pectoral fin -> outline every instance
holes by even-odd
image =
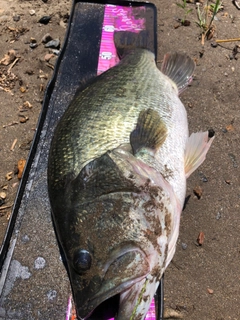
[[[209,139],[209,134],[207,130],[206,132],[202,132],[192,133],[188,140],[185,151],[185,174],[187,179],[191,174],[193,172],[202,164],[206,157],[206,155],[214,139],[214,136]]]
[[[158,112],[152,109],[148,109],[140,112],[137,123],[136,129],[131,133],[130,137],[130,141],[134,156],[138,152],[143,148],[148,148],[155,151],[161,147],[165,140],[167,135],[167,129],[165,124],[161,118]]]

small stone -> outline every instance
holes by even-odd
[[[215,48],[218,46],[218,42],[217,44],[215,41],[211,43],[211,45],[214,49]]]
[[[29,10],[29,14],[32,16],[35,15],[36,11],[35,13],[35,10],[31,9],[33,10]]]
[[[41,18],[40,19],[38,22],[42,24],[47,25],[51,19],[51,16],[44,16]]]
[[[16,53],[15,50],[11,49],[12,50],[9,50],[7,54],[5,54],[4,58],[0,60],[0,64],[7,66],[14,61],[16,57]]]
[[[54,40],[53,39],[49,33],[48,33],[44,35],[41,41],[41,42],[45,44],[46,43],[52,41],[50,40]]]
[[[30,43],[29,45],[31,49],[35,49],[38,45],[37,43]]]
[[[13,172],[8,172],[5,177],[7,181],[11,180],[12,178],[12,176]]]
[[[53,53],[48,53],[50,54],[46,54],[44,58],[45,61],[49,62],[51,58],[55,56]]]
[[[59,39],[56,39],[52,40],[48,42],[45,44],[45,48],[53,48],[58,49],[60,45],[60,41]]]
[[[25,159],[20,159],[18,162],[17,169],[18,167],[18,179],[21,179],[22,177],[23,172],[25,167],[26,161]]]
[[[52,49],[52,52],[53,54],[58,56],[60,52],[60,50],[54,49]]]
[[[201,187],[200,186],[196,186],[193,191],[194,193],[197,197],[199,199],[202,197],[203,191]]]
[[[197,241],[200,247],[201,245],[202,247],[202,245],[204,241],[205,236],[203,232],[200,232],[198,236]]]
[[[21,92],[24,93],[26,92],[26,87],[21,86],[20,89]]]
[[[234,128],[232,124],[230,124],[226,126],[226,130],[229,132],[235,131],[234,130]]]
[[[4,192],[0,192],[0,198],[4,200],[5,198],[6,200],[6,193]]]
[[[23,235],[22,237],[22,241],[23,243],[27,243],[30,239],[28,235]]]
[[[60,20],[60,21],[59,25],[65,29],[67,25],[63,20]]]
[[[216,218],[218,221],[221,217],[221,212],[218,212],[216,216]]]
[[[182,243],[181,245],[183,250],[186,250],[187,248],[187,244],[186,243]]]
[[[14,15],[13,18],[14,21],[17,22],[20,20],[20,15]]]
[[[34,268],[37,269],[42,269],[44,268],[46,264],[46,260],[42,257],[38,257],[34,262]]]
[[[32,104],[28,101],[25,101],[23,104],[23,108],[26,108],[31,109],[32,108]]]
[[[57,291],[55,290],[50,290],[47,292],[47,296],[48,300],[54,300],[57,296]]]
[[[215,133],[214,129],[210,128],[208,131],[208,138],[212,138],[215,134]]]
[[[213,289],[207,288],[207,290],[209,294],[213,294],[214,290],[213,292]]]
[[[19,115],[20,119],[19,122],[22,123],[26,123],[29,119],[29,117],[24,115]]]
[[[201,181],[206,182],[204,183],[208,182],[208,181],[207,177],[202,173],[204,172],[200,172],[199,174]]]

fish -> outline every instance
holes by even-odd
[[[169,53],[164,56],[161,71],[157,67],[154,54],[143,48],[128,49],[117,65],[97,77],[76,94],[56,127],[50,149],[48,163],[48,189],[54,225],[59,242],[65,256],[77,314],[79,319],[106,319],[112,316],[118,320],[144,320],[162,276],[174,255],[179,232],[180,219],[186,193],[186,180],[203,162],[214,138],[207,131],[194,133],[189,136],[187,112],[178,95],[190,84],[195,68],[195,63],[188,55],[180,53]]]

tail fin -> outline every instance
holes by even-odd
[[[139,32],[122,31],[118,31],[114,33],[114,41],[116,49],[120,59],[128,52],[133,50],[137,48],[148,49],[148,32],[145,30],[143,30]]]

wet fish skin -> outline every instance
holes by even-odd
[[[119,148],[108,152],[85,167],[75,181],[72,189],[77,191],[71,194],[68,205],[75,209],[75,213],[68,222],[72,227],[71,232],[71,251],[68,251],[68,260],[73,261],[74,253],[79,251],[79,243],[90,252],[94,260],[89,272],[82,273],[73,265],[69,268],[72,280],[72,286],[75,293],[75,300],[81,308],[80,315],[86,316],[104,299],[124,291],[125,293],[121,298],[121,306],[118,320],[129,318],[137,302],[139,293],[147,278],[152,281],[153,288],[149,302],[156,289],[156,284],[160,279],[167,261],[167,244],[165,240],[169,234],[172,222],[170,216],[174,207],[174,196],[170,188],[166,191],[164,179],[154,170],[150,168],[123,149]],[[93,197],[93,182],[98,186],[95,197]],[[166,225],[166,213],[170,217]],[[86,296],[91,297],[90,301],[86,301]],[[136,167],[141,173],[136,174]],[[137,284],[133,291],[133,283]],[[173,199],[168,196],[170,192]],[[90,177],[87,181],[85,176]]]
[[[97,78],[95,82],[77,95],[67,110],[55,132],[55,137],[61,137],[61,139],[54,138],[51,149],[51,153],[58,154],[58,162],[54,162],[54,167],[50,168],[52,176],[57,177],[55,188],[63,189],[59,184],[59,179],[66,180],[70,171],[75,177],[88,162],[100,156],[108,150],[112,150],[122,144],[129,144],[129,137],[137,122],[139,112],[150,107],[160,113],[168,130],[168,138],[160,152],[157,166],[160,172],[168,171],[173,172],[177,171],[178,175],[183,172],[183,159],[184,149],[188,135],[188,128],[185,109],[178,97],[176,85],[157,69],[153,53],[139,48],[128,55],[115,67],[109,70]],[[170,151],[182,161],[170,163],[166,159]],[[181,186],[177,183],[176,189],[182,190]],[[163,169],[166,164],[167,170]]]
[[[144,319],[163,272],[173,257],[179,229],[180,216],[185,197],[186,178],[204,159],[210,144],[206,134],[198,134],[189,139],[186,111],[178,97],[178,88],[187,83],[194,68],[194,63],[183,55],[173,55],[169,57],[172,68],[168,69],[169,64],[165,63],[163,68],[167,74],[175,75],[176,84],[157,69],[153,53],[138,48],[123,58],[119,65],[104,73],[85,89],[78,93],[61,120],[56,130],[50,150],[48,176],[49,193],[56,230],[67,259],[73,292],[79,318],[86,318],[103,301],[116,294],[120,294],[120,303],[117,320]],[[84,250],[84,258],[89,253],[89,259],[82,260]]]

